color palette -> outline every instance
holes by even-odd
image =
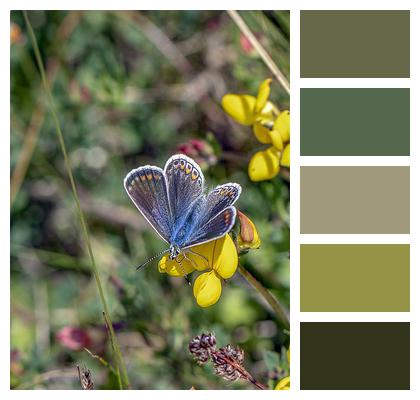
[[[313,89],[301,89],[300,97],[301,101],[301,156],[408,156],[410,152],[410,90],[406,88],[377,89],[367,88],[352,89],[348,88],[342,88],[324,89],[317,88]]]
[[[301,278],[300,282],[301,311],[309,312],[410,312],[410,245],[379,244],[304,244],[300,248]]]
[[[338,389],[371,389],[406,390],[410,389],[410,324],[405,322],[375,322],[371,323],[357,322],[345,322],[309,323],[301,323],[300,332],[301,371],[300,375],[301,389]]]
[[[407,234],[410,230],[410,216],[409,212],[410,202],[410,175],[409,167],[402,167],[398,166],[384,167],[371,166],[365,167],[358,166],[312,167],[301,167],[301,233],[308,234],[367,234],[371,233],[382,234]]]
[[[301,11],[301,36],[300,41],[301,78],[335,78],[339,77],[362,78],[405,78],[410,76],[410,12],[405,10],[319,10],[311,11]]]
[[[301,157],[300,178],[300,389],[410,390],[410,227],[410,89],[407,84],[411,79],[397,81],[385,78],[410,78],[410,10],[309,10],[300,12],[300,153]],[[403,82],[399,88],[394,82]]]

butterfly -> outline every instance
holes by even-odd
[[[231,230],[235,222],[236,210],[233,206],[241,194],[241,186],[236,183],[227,183],[216,187],[205,194],[204,189],[204,177],[202,171],[195,161],[183,154],[177,154],[169,158],[163,170],[159,167],[147,165],[139,167],[128,173],[124,180],[124,186],[129,196],[140,212],[156,232],[170,247],[147,261],[144,265],[158,256],[168,252],[170,260],[176,260],[181,267],[177,257],[181,255],[191,261],[187,256],[188,251],[195,254],[190,248],[222,237]]]

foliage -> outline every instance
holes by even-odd
[[[289,345],[288,333],[259,294],[237,273],[224,284],[223,293],[217,304],[205,309],[198,307],[185,281],[158,272],[157,262],[138,272],[134,268],[165,247],[128,199],[122,184],[125,173],[139,165],[149,164],[162,166],[169,156],[180,151],[194,151],[193,158],[199,158],[209,186],[227,182],[239,182],[244,189],[237,205],[256,226],[262,245],[241,258],[241,263],[288,308],[289,300],[289,186],[287,168],[270,181],[254,183],[248,178],[247,165],[257,148],[252,132],[229,119],[222,110],[221,99],[225,93],[257,93],[259,85],[270,73],[225,13],[201,11],[101,12],[34,11],[28,13],[39,44],[56,104],[81,202],[90,229],[93,248],[114,325],[134,389],[183,389],[250,388],[245,382],[227,383],[214,375],[211,366],[197,366],[188,351],[189,340],[203,332],[215,332],[220,343],[238,345],[244,350],[246,369],[261,382],[277,382],[281,374],[266,363],[274,352],[286,369],[285,350]],[[11,221],[11,385],[15,388],[79,388],[77,364],[88,367],[96,390],[118,388],[112,369],[114,362],[97,292],[65,168],[21,12],[12,12],[11,79],[11,154],[12,188]],[[288,12],[241,12],[281,70],[288,76]],[[288,95],[273,80],[270,97],[281,109],[288,109]],[[92,357],[83,347],[100,356],[104,362]]]

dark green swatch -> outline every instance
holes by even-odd
[[[406,78],[410,76],[410,12],[406,10],[314,10],[300,11],[301,73],[302,78],[323,77],[327,78],[342,77]]]
[[[302,312],[410,312],[410,246],[406,244],[303,244],[300,248],[300,307]]]
[[[332,167],[316,166],[302,166],[300,177],[301,194],[300,205],[300,212],[301,234],[410,234],[410,168],[405,166],[336,166]]]
[[[301,108],[300,127],[301,131],[301,148],[300,152],[302,156],[410,156],[410,92],[408,88],[387,89],[383,88],[375,89],[370,88],[346,89],[302,89],[300,98]]]
[[[375,323],[351,322],[313,323],[305,322],[300,325],[300,381],[301,389],[367,390],[371,389],[386,390],[410,390],[410,324],[406,322],[379,322]]]

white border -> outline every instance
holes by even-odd
[[[9,64],[10,55],[9,40],[9,10],[14,9],[93,9],[214,9],[291,9],[291,109],[294,115],[291,120],[293,136],[291,175],[291,350],[291,362],[292,390],[288,392],[258,392],[258,396],[275,399],[280,396],[296,398],[334,399],[338,396],[344,399],[353,399],[355,395],[363,399],[378,395],[383,399],[406,398],[416,398],[419,394],[418,375],[419,346],[415,338],[419,336],[419,291],[415,285],[419,280],[420,253],[417,243],[419,231],[419,211],[413,204],[420,204],[419,189],[419,120],[419,51],[420,25],[418,0],[358,0],[337,2],[333,0],[307,0],[261,1],[257,4],[245,0],[201,2],[180,0],[176,2],[155,0],[151,2],[104,0],[100,2],[88,0],[79,0],[55,2],[51,0],[40,0],[36,2],[17,0],[1,2],[1,19],[0,30],[4,57],[0,67],[3,106],[0,110],[3,129],[1,152],[1,159],[5,166],[0,169],[0,177],[4,188],[9,188],[9,167],[10,97]],[[299,157],[299,87],[411,87],[411,158],[400,165],[411,165],[411,235],[368,235],[371,243],[411,243],[411,312],[407,320],[411,321],[411,391],[298,391],[299,383],[299,321],[311,317],[299,312],[299,240],[303,243],[332,243],[329,235],[315,238],[310,235],[300,235],[299,200],[299,167],[309,162],[319,162]],[[299,74],[299,9],[411,9],[411,79],[406,79],[346,79],[300,79]],[[9,339],[9,329],[2,329],[0,333],[2,350],[0,359],[1,389],[14,398],[33,397],[47,399],[59,397],[72,399],[75,393],[70,391],[9,391],[9,361],[8,357]],[[169,395],[176,399],[187,398],[214,399],[215,394],[211,391],[131,391],[122,393],[113,390],[112,397],[136,398],[159,399]],[[9,326],[9,272],[7,268],[10,252],[2,252],[4,260],[0,282],[0,298],[3,312],[2,321],[5,326]],[[9,223],[9,189],[1,198],[2,226],[2,243],[10,243]],[[254,396],[254,391],[218,391],[217,395],[225,394],[233,398],[250,398]],[[357,320],[362,320],[363,316],[391,321],[395,313],[358,314]],[[349,313],[316,313],[312,318],[350,318]],[[103,391],[80,391],[78,395],[85,397],[102,398],[110,393]],[[390,165],[395,161],[380,161],[366,158],[360,165]],[[345,234],[335,238],[339,244],[342,238],[347,243],[361,242],[364,236],[358,236],[355,242],[349,241]],[[320,165],[333,165],[331,159],[321,157]],[[347,159],[345,165],[352,165],[352,160]]]

